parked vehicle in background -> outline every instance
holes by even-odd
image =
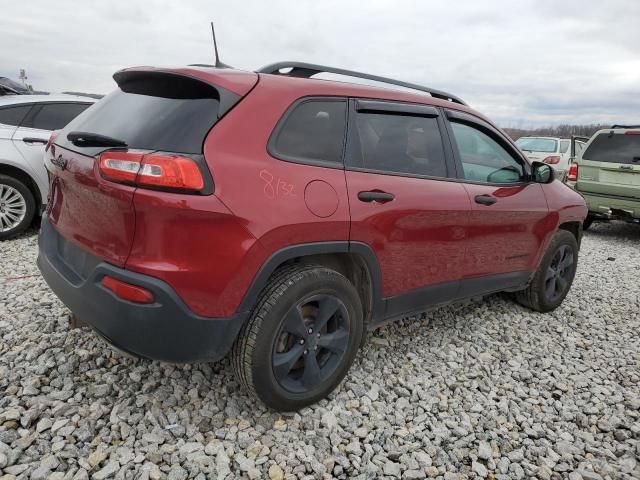
[[[0,97],[0,240],[8,239],[24,231],[31,223],[35,215],[39,213],[42,205],[46,203],[48,192],[48,181],[43,159],[44,149],[52,130],[61,129],[96,100],[89,98],[65,95],[8,95]]]
[[[253,72],[201,67],[166,69],[143,67],[116,72],[117,89],[53,137],[49,153],[53,192],[41,224],[38,264],[47,283],[72,312],[113,344],[138,356],[176,362],[216,361],[231,351],[233,369],[248,391],[276,410],[295,410],[327,396],[346,375],[367,330],[425,308],[501,291],[517,292],[519,302],[542,313],[555,309],[566,297],[574,276],[586,206],[582,197],[556,180],[550,165],[529,162],[511,140],[491,122],[452,94],[395,80],[304,63],[280,63]],[[322,73],[343,74],[410,88],[419,93],[307,78]]]
[[[572,140],[553,137],[521,137],[515,142],[518,146],[525,154],[530,161],[538,161],[549,164],[554,168],[558,179],[564,180],[571,158],[570,145]],[[585,144],[581,142],[576,142],[576,147],[578,154]]]
[[[570,167],[567,177],[568,183],[585,197],[589,210],[589,214],[584,225],[585,230],[597,219],[616,219],[639,223],[640,219],[640,126],[631,126],[616,125],[596,132],[587,143],[582,155]]]

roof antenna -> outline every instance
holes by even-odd
[[[215,55],[215,67],[218,68],[232,68],[228,65],[227,65],[220,61],[217,46],[215,31],[213,22],[210,22],[214,47]]]

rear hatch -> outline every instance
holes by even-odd
[[[617,129],[599,133],[590,141],[579,162],[578,175],[576,187],[579,191],[617,197],[640,199],[640,130],[623,130]]]
[[[228,70],[186,68],[177,70],[137,69],[120,71],[113,76],[119,88],[78,116],[59,133],[47,151],[51,185],[48,215],[51,223],[61,235],[93,254],[118,266],[124,266],[132,246],[135,227],[135,214],[133,199],[142,171],[142,165],[128,160],[150,156],[165,159],[178,157],[194,163],[201,172],[205,183],[194,194],[208,195],[213,192],[211,178],[203,158],[203,145],[205,137],[218,120],[238,102],[257,83],[257,75]],[[106,160],[122,170],[116,171],[116,180],[105,174],[104,157],[112,157]],[[149,165],[148,178],[153,178],[155,165]]]
[[[522,137],[516,141],[516,143],[520,149],[524,152],[527,158],[532,161],[544,162],[546,158],[551,158],[548,163],[557,162],[556,160],[559,160],[558,146],[558,140],[550,138],[538,137]]]

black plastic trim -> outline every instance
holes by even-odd
[[[403,115],[431,117],[429,118],[439,117],[439,110],[435,107],[425,105],[408,103],[404,103],[393,101],[361,100],[355,100],[355,107],[357,112],[370,113],[387,113]]]
[[[329,73],[365,79],[387,84],[399,86],[423,92],[429,93],[432,97],[465,105],[467,104],[458,97],[446,92],[417,84],[361,72],[314,64],[302,62],[288,61],[284,61],[268,65],[261,68],[255,72],[259,73],[288,76],[302,78],[309,78],[320,73]],[[284,73],[279,71],[283,69],[291,69],[290,72]]]
[[[290,105],[278,121],[271,134],[267,143],[267,153],[276,159],[292,163],[343,170],[346,145],[346,135],[349,105],[348,104],[348,98],[336,96],[306,96],[297,99]],[[308,102],[345,102],[345,128],[343,132],[343,144],[340,162],[336,162],[289,155],[278,152],[276,148],[276,142],[279,135],[283,129],[290,115],[301,105]]]

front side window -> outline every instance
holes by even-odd
[[[525,179],[525,171],[523,165],[518,161],[503,147],[491,137],[478,129],[468,125],[455,122],[451,124],[463,169],[464,178],[472,181],[505,184],[518,183]]]
[[[39,111],[34,114],[23,126],[36,129],[52,131],[64,128],[67,124],[86,109],[88,108],[89,104],[73,103],[53,103],[42,105]]]
[[[360,152],[356,152],[351,160],[352,166],[370,170],[421,176],[446,177],[447,173],[444,150],[442,139],[436,118],[382,113],[357,113],[356,118],[356,126]]]
[[[12,126],[18,126],[29,111],[31,109],[31,105],[21,105],[19,106],[6,107],[0,109],[0,124]]]
[[[270,150],[273,155],[281,159],[298,162],[328,162],[342,165],[342,159],[346,122],[346,100],[308,100],[299,104],[287,115],[270,143]]]

